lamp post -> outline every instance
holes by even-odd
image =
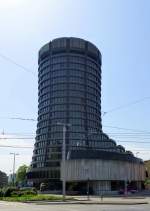
[[[13,155],[13,187],[15,184],[15,166],[16,156],[20,154],[17,153],[10,153],[10,155]]]
[[[64,123],[58,122],[57,125],[59,125],[63,126],[63,136],[62,151],[62,187],[63,185],[62,189],[63,187],[62,193],[63,191],[63,201],[65,201],[66,193],[66,176],[65,172],[66,174],[65,170],[67,169],[65,169],[66,153],[66,135],[67,127],[71,126],[72,125],[68,123]]]

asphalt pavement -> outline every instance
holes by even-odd
[[[91,211],[92,208],[92,211],[150,211],[150,204],[136,205],[106,205],[98,204],[100,205],[90,204],[92,205],[80,204],[42,204],[44,205],[34,203],[28,204],[24,203],[6,202],[1,202],[0,200],[0,211],[2,210],[3,211],[38,211]]]

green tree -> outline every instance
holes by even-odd
[[[27,165],[23,165],[19,167],[16,174],[16,182],[19,183],[23,184],[26,183],[26,174],[28,167]]]

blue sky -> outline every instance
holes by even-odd
[[[0,103],[0,117],[13,117],[36,118],[37,114],[37,61],[38,51],[42,45],[57,37],[66,36],[77,36],[88,40],[96,44],[102,54],[102,111],[108,111],[112,109],[146,97],[150,97],[149,89],[150,73],[149,69],[150,65],[150,61],[149,57],[150,51],[150,26],[149,22],[150,18],[150,2],[147,0],[95,0],[38,0],[0,0],[0,26],[1,32],[0,41],[0,94],[1,98]],[[109,112],[103,116],[103,125],[108,126],[136,129],[150,132],[150,111],[149,107],[150,99],[137,104],[113,112]],[[103,130],[112,136],[116,141],[135,153],[140,152],[138,156],[146,159],[150,159],[150,144],[137,143],[131,142],[118,142],[121,141],[149,141],[150,137],[148,133],[139,134],[126,134],[126,140],[121,133],[133,133],[133,131],[115,129],[107,127],[103,127]],[[9,173],[12,168],[12,157],[8,154],[11,152],[19,152],[20,154],[17,159],[16,167],[23,163],[30,164],[32,153],[32,149],[22,149],[0,148],[0,169]],[[30,133],[34,134],[36,129],[36,122],[11,120],[0,118],[0,132],[11,133]],[[7,145],[18,145],[29,146],[33,145],[34,140],[9,140],[1,139],[0,144]],[[35,76],[27,72],[15,65],[5,60],[1,55],[4,55],[34,72]],[[14,138],[19,136],[13,136]]]

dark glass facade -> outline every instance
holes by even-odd
[[[65,123],[70,123],[72,126],[67,129],[66,138],[67,156],[71,150],[86,150],[91,149],[98,150],[113,151],[121,153],[126,151],[122,146],[116,146],[115,141],[111,140],[107,135],[102,132],[101,113],[101,54],[97,47],[91,43],[82,39],[76,38],[58,38],[48,43],[40,49],[39,53],[38,86],[38,119],[36,137],[31,167],[30,171],[28,173],[28,179],[31,179],[35,183],[39,184],[44,181],[53,183],[59,181],[60,175],[60,166],[63,134],[61,125],[57,125],[58,122]]]

